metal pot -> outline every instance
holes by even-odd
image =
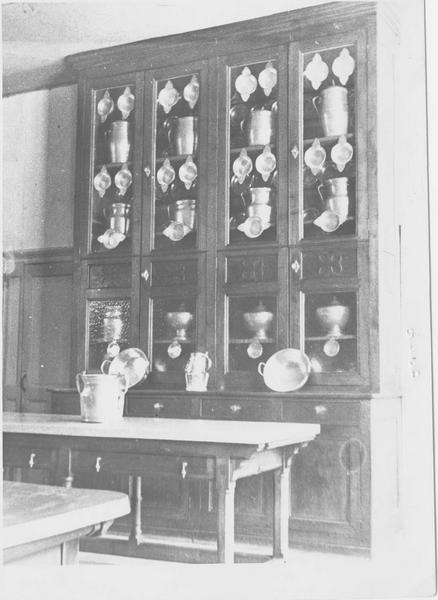
[[[123,203],[114,203],[109,207],[107,207],[103,210],[105,218],[107,219],[109,228],[114,231],[126,235],[129,233],[130,227],[130,223],[131,205]]]
[[[177,155],[191,155],[197,152],[198,140],[198,118],[194,116],[187,116],[185,117],[176,117],[170,118],[165,121],[164,126],[167,131],[169,142]]]
[[[120,309],[116,307],[106,310],[103,321],[103,337],[105,342],[117,341],[121,339],[124,323],[121,317],[122,313]]]
[[[171,328],[175,330],[175,339],[179,341],[187,341],[187,329],[192,321],[193,319],[193,314],[189,312],[184,310],[179,311],[173,311],[165,313],[165,318],[166,322]]]
[[[321,325],[326,331],[328,336],[335,337],[341,336],[343,332],[342,330],[348,322],[350,317],[350,307],[345,305],[341,305],[335,297],[329,305],[320,307],[316,309],[316,316]]]
[[[243,314],[243,318],[246,326],[254,335],[258,341],[263,341],[268,339],[267,332],[272,322],[274,316],[272,312],[267,310],[263,303],[260,301],[257,307],[254,311],[248,311]]]
[[[123,412],[125,395],[127,388],[125,375],[93,374],[87,374],[84,372],[76,374],[76,386],[80,396],[80,400],[81,420],[87,422],[95,422],[97,423],[120,420],[123,416]]]
[[[323,130],[325,136],[342,135],[347,134],[348,130],[348,89],[342,86],[331,86],[321,91],[320,95],[312,99],[313,104],[320,117]]]
[[[173,220],[184,225],[192,230],[195,228],[196,214],[196,199],[183,199],[181,200],[177,200],[171,208],[171,215]]]
[[[127,121],[114,121],[111,125],[107,133],[107,142],[109,154],[109,158],[112,163],[124,163],[129,161],[131,146],[131,136],[130,123]]]
[[[275,115],[271,110],[252,108],[246,120],[241,122],[241,128],[243,133],[246,134],[248,145],[265,145],[270,144],[274,141],[275,135]]]
[[[306,354],[297,349],[291,348],[286,348],[275,353],[270,357],[266,363],[262,362],[258,364],[258,372],[263,378],[266,386],[274,391],[281,392],[288,392],[296,390],[302,387],[306,382],[309,376],[311,369],[310,361]]]
[[[271,191],[272,191],[270,187],[254,187],[249,190],[251,197],[251,203],[256,204],[269,204],[270,200]]]

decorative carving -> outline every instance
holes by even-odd
[[[318,261],[319,264],[318,269],[318,275],[329,276],[341,274],[343,271],[343,254],[328,253],[323,254],[318,254]]]
[[[257,257],[228,257],[227,262],[227,282],[231,283],[268,282],[277,280],[277,257],[272,255],[266,255]]]
[[[131,288],[131,272],[129,263],[122,263],[120,264],[93,265],[89,267],[89,289],[110,288]]]
[[[171,262],[155,263],[153,271],[153,285],[171,286],[178,285],[195,285],[198,279],[197,272],[197,260],[191,260],[189,261],[175,261]]]

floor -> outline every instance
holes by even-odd
[[[255,600],[324,599],[385,598],[423,596],[433,595],[435,583],[427,574],[431,567],[424,565],[424,573],[418,568],[412,573],[413,557],[392,552],[377,559],[295,550],[290,550],[287,561],[271,561],[258,564],[241,564],[228,567],[221,565],[197,565],[118,557],[86,553],[81,553],[80,561],[86,572],[98,572],[86,567],[102,565],[104,573],[114,571],[115,566],[129,570],[129,578],[132,587],[124,589],[125,599],[130,597],[128,592],[138,590],[136,581],[147,581],[148,597],[154,600]]]

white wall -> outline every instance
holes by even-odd
[[[3,244],[5,250],[16,250],[73,246],[73,217],[77,100],[76,85],[20,94],[3,99]]]

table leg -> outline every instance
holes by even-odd
[[[274,471],[274,477],[273,530],[273,554],[275,558],[286,558],[288,550],[290,502],[290,462],[279,469]]]
[[[227,459],[218,458],[216,462],[216,480],[218,507],[217,510],[217,526],[218,538],[217,542],[218,556],[218,562],[223,563],[234,563],[234,538],[235,488],[236,482],[230,480],[231,471],[230,468],[230,461]]]
[[[132,525],[130,535],[130,542],[138,546],[141,542],[142,533],[141,520],[141,503],[142,499],[141,490],[142,479],[141,476],[132,476],[132,486],[131,505]]]
[[[64,566],[73,565],[77,565],[79,561],[79,538],[75,539],[69,540],[61,544],[61,565]]]

